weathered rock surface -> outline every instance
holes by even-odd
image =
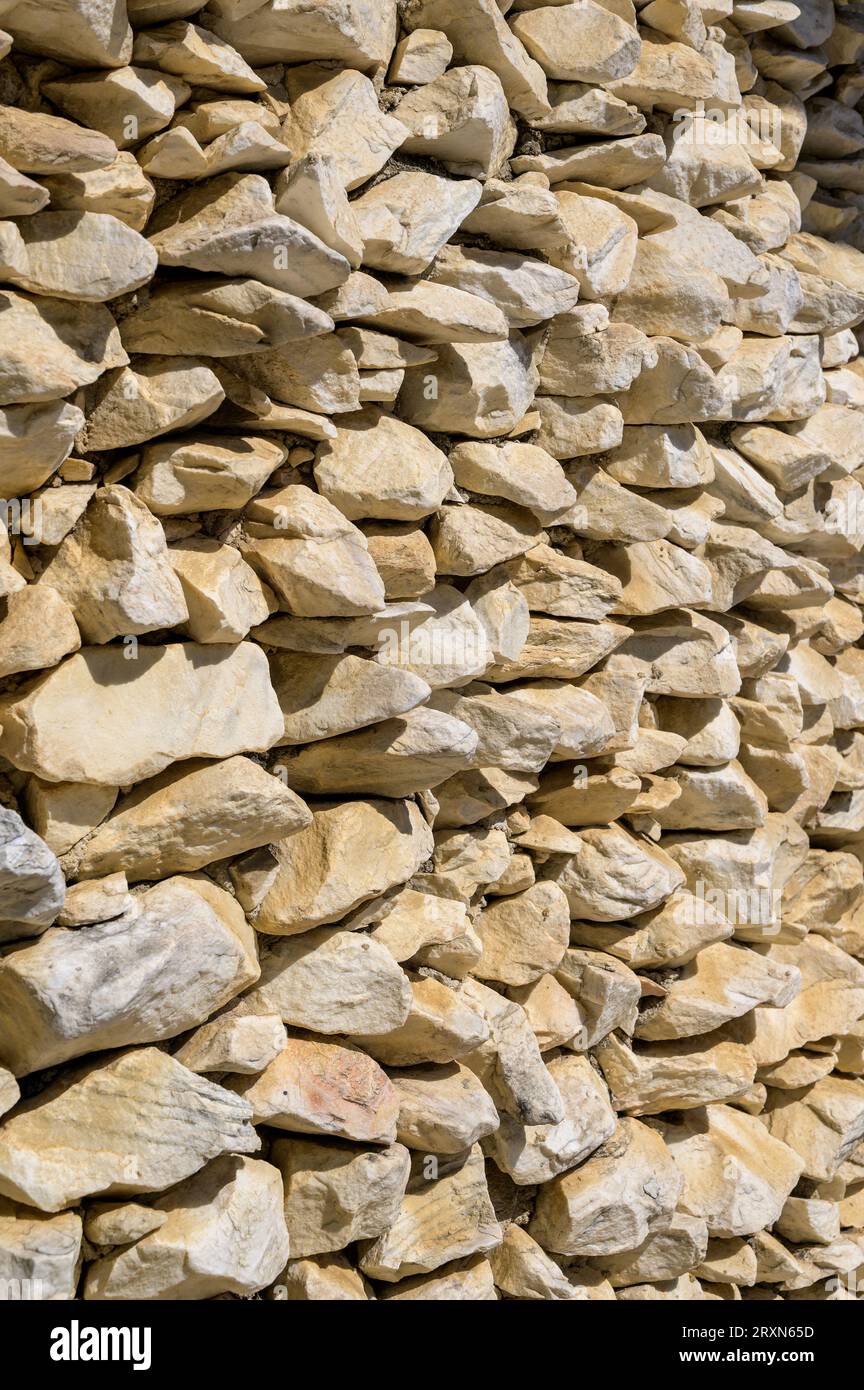
[[[855,1301],[864,1267],[864,85],[860,6],[811,0],[238,0],[0,0],[0,1295],[107,1301],[294,1301]]]
[[[133,899],[130,909],[106,922],[73,931],[61,926],[44,933],[36,943],[14,946],[3,956],[0,987],[4,1000],[0,1030],[0,1056],[14,1073],[21,1075],[85,1053],[169,1038],[202,1021],[259,977],[255,938],[236,902],[209,880],[172,878]],[[27,1018],[26,1030],[20,1031],[14,1021]],[[121,991],[116,984],[118,975],[125,981]]]
[[[0,1132],[0,1186],[4,1195],[46,1211],[58,1211],[93,1193],[132,1194],[157,1191],[174,1185],[223,1153],[254,1153],[261,1144],[251,1124],[251,1107],[222,1088],[194,1074],[155,1048],[138,1048],[89,1064],[57,1081],[6,1119]],[[125,1136],[122,1152],[116,1144],[119,1133]]]

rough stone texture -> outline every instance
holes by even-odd
[[[322,1301],[534,1301],[853,1300],[864,1286],[864,49],[860,5],[805,0],[216,0],[0,0],[0,1285],[53,1300],[248,1300]]]

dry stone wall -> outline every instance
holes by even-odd
[[[49,1299],[530,1300],[852,1299],[864,1274],[864,476],[864,21],[860,4],[813,0],[406,0],[0,0],[0,480],[5,522],[0,553],[0,1278]]]

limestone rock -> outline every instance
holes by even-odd
[[[115,871],[121,864],[130,880],[153,879],[170,872],[195,870],[218,859],[245,852],[311,824],[310,814],[296,795],[246,757],[234,756],[216,762],[192,761],[140,783],[84,843],[77,846],[73,859],[77,876],[87,878]]]
[[[528,984],[557,967],[569,941],[569,913],[565,897],[556,884],[536,884],[526,892],[493,904],[482,913],[478,921],[478,928],[483,944],[483,954],[475,969],[479,978],[514,985]]]
[[[205,282],[188,280],[155,287],[145,303],[124,319],[120,331],[125,346],[132,352],[171,356],[202,353],[219,358],[271,348],[296,339],[330,332],[334,323],[329,316],[295,296],[254,279],[214,277]]]
[[[352,206],[363,238],[363,263],[379,270],[409,275],[424,272],[444,244],[479,201],[481,185],[473,180],[450,182],[432,174],[404,172],[375,185],[353,202]]]
[[[147,227],[161,265],[253,278],[291,294],[320,294],[344,282],[350,270],[347,260],[302,225],[276,212],[270,187],[260,174],[228,173],[180,193],[177,198],[162,206]]]
[[[222,38],[197,25],[177,21],[156,29],[143,31],[136,36],[133,48],[133,60],[145,67],[154,67],[187,80],[191,83],[218,91],[253,92],[264,90],[265,85],[262,80]]]
[[[495,0],[471,0],[465,7],[452,0],[413,0],[402,19],[408,31],[434,26],[446,32],[458,61],[486,66],[498,75],[513,109],[527,119],[546,114],[549,109],[545,76],[541,66],[532,59],[506,23]]]
[[[378,1150],[367,1150],[345,1144],[326,1144],[312,1140],[278,1139],[273,1143],[270,1156],[282,1174],[285,1191],[285,1218],[293,1259],[343,1249],[356,1240],[373,1237],[393,1227],[398,1216],[410,1169],[410,1155],[400,1143]]]
[[[252,1105],[254,1122],[281,1130],[324,1135],[365,1143],[391,1143],[395,1138],[399,1101],[396,1092],[379,1066],[357,1048],[313,1038],[291,1037],[284,1048],[259,1075],[231,1080],[230,1087]]]
[[[370,905],[371,920],[377,922],[372,931],[372,938],[387,948],[396,960],[401,962],[409,960],[427,947],[460,941],[470,933],[475,936],[464,903],[459,899],[407,887],[390,898],[382,899]],[[369,919],[361,908],[361,916],[364,922]],[[477,954],[479,957],[480,945],[477,938]]]
[[[305,793],[352,792],[401,797],[436,786],[472,763],[477,747],[477,735],[463,721],[425,706],[420,706],[398,717],[359,731],[315,743],[285,755],[281,764],[289,785]]]
[[[795,997],[800,987],[800,976],[794,966],[783,966],[763,958],[748,950],[719,941],[706,947],[690,962],[685,965],[665,997],[646,1009],[637,1023],[636,1036],[648,1040],[691,1036],[710,1031],[731,1019],[739,1017],[760,1004],[781,1008]]]
[[[279,1015],[246,1015],[224,1011],[194,1031],[173,1056],[194,1072],[218,1072],[248,1074],[262,1072],[287,1045],[287,1033]]]
[[[80,927],[114,920],[136,908],[135,900],[129,892],[125,873],[121,871],[92,881],[73,885],[67,889],[63,907],[57,919],[57,925],[61,927]]]
[[[360,72],[349,69],[328,76],[326,80],[297,95],[283,125],[283,138],[297,160],[313,155],[332,158],[338,176],[347,190],[353,190],[379,172],[393,153],[407,138],[408,128],[397,118],[381,111],[373,83]]]
[[[67,1301],[75,1297],[80,1260],[82,1229],[81,1217],[72,1211],[49,1215],[3,1198],[0,1202],[0,1274],[7,1288],[13,1287],[12,1281],[21,1281],[18,1287],[30,1287],[41,1291],[38,1296],[47,1301]]]
[[[485,439],[508,434],[523,417],[531,403],[533,394],[533,370],[527,341],[515,330],[508,340],[491,343],[459,342],[439,348],[435,374],[437,389],[434,394],[425,391],[416,373],[408,377],[400,395],[400,406],[403,417],[418,428],[466,435],[472,438]]]
[[[747,1090],[755,1077],[755,1067],[745,1048],[733,1043],[702,1044],[691,1041],[655,1044],[635,1050],[625,1047],[615,1034],[609,1034],[600,1044],[596,1054],[616,1108],[632,1115],[655,1114],[667,1110],[691,1109],[734,1098]]]
[[[65,886],[57,859],[45,842],[27,827],[16,812],[4,807],[0,812],[0,931],[0,939],[7,941],[22,937],[39,936],[54,921],[63,903]]]
[[[580,836],[582,848],[577,855],[553,859],[543,873],[562,887],[568,900],[571,916],[596,921],[614,921],[635,916],[653,908],[684,883],[683,873],[662,850],[634,839],[618,826],[585,829]]]
[[[0,1143],[0,1186],[4,1195],[46,1211],[58,1211],[91,1194],[126,1195],[163,1190],[197,1172],[206,1162],[223,1154],[256,1152],[260,1142],[250,1123],[252,1107],[215,1084],[198,1077],[157,1049],[139,1047],[66,1073],[4,1121]],[[116,1135],[124,1133],[124,1152],[117,1152]]]
[[[283,744],[303,744],[335,736],[400,715],[423,702],[431,692],[427,684],[409,672],[379,665],[349,654],[334,656],[292,653],[275,653],[271,659],[271,678],[285,718]]]
[[[167,442],[148,445],[142,452],[140,465],[133,480],[133,489],[142,502],[159,517],[199,510],[240,508],[253,497],[285,456],[284,448],[268,439],[252,435],[226,438],[194,433]]]
[[[365,937],[335,928],[324,928],[308,934],[298,941],[285,940],[274,945],[263,959],[260,984],[237,1006],[252,1013],[279,1014],[287,1024],[319,1033],[356,1033],[364,1029],[388,1031],[398,1027],[408,1015],[412,996],[406,977],[385,948]]]
[[[444,72],[452,56],[452,46],[443,31],[417,29],[400,40],[394,51],[389,72],[389,82],[407,86],[422,85],[433,81]]]
[[[465,65],[435,76],[430,82],[404,98],[397,107],[397,117],[408,129],[409,135],[401,147],[409,154],[429,156],[439,161],[452,173],[484,179],[495,174],[512,151],[515,143],[515,128],[508,108],[506,95],[498,77],[487,66]],[[409,40],[419,32],[415,30]]]
[[[80,439],[80,444],[88,449],[112,449],[138,444],[173,430],[195,425],[212,414],[224,400],[225,393],[216,375],[207,367],[193,359],[173,357],[149,357],[135,367],[127,367],[104,378],[97,387],[95,405]]]
[[[80,646],[80,637],[74,615],[69,605],[59,594],[47,587],[28,586],[9,594],[5,601],[5,614],[0,624],[0,676],[51,667]]]
[[[20,1089],[12,1073],[6,1068],[0,1068],[0,1114],[4,1114],[15,1106],[20,1098]]]
[[[770,1227],[778,1217],[801,1172],[801,1162],[794,1150],[770,1135],[758,1119],[726,1105],[713,1105],[676,1125],[660,1123],[670,1155],[683,1180],[680,1202],[681,1211],[705,1220],[712,1237],[728,1238],[749,1235],[765,1226]]]
[[[565,312],[574,306],[579,295],[579,283],[574,277],[532,257],[516,252],[484,251],[453,245],[440,249],[430,273],[432,283],[442,283],[488,300],[502,308],[512,328],[522,328]]]
[[[522,1228],[511,1223],[505,1227],[502,1243],[489,1256],[497,1289],[513,1298],[535,1301],[578,1301],[580,1297],[577,1289],[555,1263]]]
[[[53,402],[97,380],[104,371],[123,365],[127,361],[114,320],[102,304],[74,305],[67,301],[4,291],[0,294],[0,347],[3,359],[0,368],[0,398],[4,406],[25,403]]]
[[[621,1120],[612,1136],[579,1167],[542,1185],[529,1233],[546,1249],[580,1257],[612,1255],[639,1247],[653,1231],[665,1228],[674,1210],[682,1187],[682,1178],[660,1135],[635,1119]]]
[[[348,4],[335,4],[330,0],[311,11],[277,9],[269,3],[263,14],[258,14],[252,28],[246,18],[251,6],[221,1],[213,21],[214,30],[229,43],[235,44],[252,64],[280,63],[288,57],[293,64],[333,57],[364,72],[387,64],[396,37],[396,9],[390,0],[378,5],[366,0],[348,0]]]
[[[382,1035],[359,1033],[357,1042],[386,1066],[413,1066],[425,1061],[447,1063],[465,1055],[486,1041],[489,1036],[489,1028],[483,1016],[460,994],[432,978],[421,978],[411,983],[412,1004],[404,1023]]]
[[[568,482],[558,462],[536,446],[507,441],[501,445],[472,441],[459,444],[449,457],[457,485],[475,492],[494,497],[501,497],[533,512],[541,523],[550,524],[577,502],[577,494]]]
[[[265,620],[269,614],[270,604],[264,586],[236,548],[203,538],[194,537],[171,547],[167,558],[179,581],[188,612],[185,631],[197,643],[242,641],[252,627]]]
[[[452,1260],[494,1248],[499,1242],[501,1233],[488,1193],[481,1150],[475,1144],[466,1157],[453,1160],[447,1171],[430,1183],[420,1172],[410,1180],[395,1219],[387,1223],[378,1237],[362,1246],[360,1267],[368,1276],[389,1283],[410,1275],[431,1271]]]
[[[42,581],[56,591],[71,607],[86,642],[103,643],[116,636],[139,633],[172,626],[186,619],[188,612],[182,591],[170,567],[163,529],[139,500],[126,488],[116,485],[98,489],[77,528],[63,541],[44,572]]]
[[[338,920],[363,902],[408,879],[431,854],[432,837],[416,806],[410,802],[350,801],[314,812],[311,824],[275,844],[278,870],[255,918],[256,930],[274,935],[290,935]],[[355,845],[361,848],[363,871],[358,876]]]
[[[410,1067],[404,1070],[390,1069],[389,1074],[399,1101],[397,1136],[399,1142],[422,1153],[459,1154],[498,1128],[499,1118],[491,1098],[471,1071],[457,1061],[442,1065]]]
[[[502,1171],[506,1172],[517,1185],[545,1184],[563,1172],[576,1167],[610,1138],[616,1128],[616,1118],[604,1086],[585,1057],[563,1054],[548,1062],[548,1069],[560,1093],[566,1117],[558,1125],[524,1126],[509,1115],[502,1115],[500,1127],[483,1143],[484,1149]]]
[[[103,134],[85,129],[72,122],[60,117],[18,109],[10,105],[4,105],[0,119],[0,155],[16,170],[24,174],[48,175],[84,172],[105,167],[111,164],[118,151],[114,142]]]
[[[864,1132],[864,1105],[860,1085],[851,1079],[827,1076],[801,1093],[793,1091],[782,1096],[766,1117],[767,1128],[772,1137],[789,1146],[800,1159],[804,1176],[816,1181],[830,1179],[848,1155],[857,1147]]]
[[[248,1297],[270,1284],[283,1266],[290,1246],[282,1210],[282,1187],[278,1171],[271,1163],[225,1154],[157,1200],[154,1210],[165,1215],[162,1224],[134,1244],[94,1262],[88,1269],[83,1297],[103,1301],[122,1301],[139,1298],[184,1300],[212,1298],[225,1293]]]
[[[528,51],[540,64],[548,76],[559,80],[598,83],[626,76],[636,66],[641,46],[638,34],[633,27],[617,14],[588,0],[581,0],[577,5],[565,7],[530,8],[513,22],[513,31],[524,43]]]
[[[492,1096],[498,1110],[527,1125],[558,1124],[565,1116],[560,1094],[543,1062],[535,1037],[523,1009],[514,1001],[509,1001],[478,981],[468,979],[463,986],[462,995],[466,1003],[477,1009],[489,1024],[489,1037],[474,1052],[465,1054],[461,1059],[476,1075]]]
[[[508,322],[501,309],[476,295],[445,285],[419,279],[408,282],[407,287],[384,292],[378,281],[373,281],[382,297],[373,305],[362,305],[358,316],[372,326],[429,344],[464,342],[485,342],[505,339],[508,335]]]
[[[84,126],[102,132],[113,140],[119,148],[127,148],[169,124],[177,106],[189,97],[191,91],[181,80],[146,69],[130,66],[96,74],[73,75],[44,84],[44,89],[53,103]]]
[[[156,191],[133,154],[120,149],[116,158],[102,168],[43,175],[42,182],[51,195],[51,207],[71,213],[109,213],[137,232],[143,232],[156,200]],[[12,211],[6,215],[18,215]]]
[[[191,757],[223,757],[251,749],[260,751],[278,741],[283,721],[269,680],[264,654],[248,642],[236,646],[181,644],[140,648],[131,662],[119,647],[87,648],[32,684],[20,698],[7,698],[4,709],[2,743],[6,757],[48,781],[86,781],[115,786],[155,774],[175,760]],[[79,708],[90,732],[86,745],[72,746],[65,735],[71,711]]]
[[[172,879],[149,889],[121,916],[77,932],[58,927],[43,934],[36,943],[19,945],[4,957],[0,991],[5,996],[4,1017],[8,1026],[14,1015],[29,1018],[26,1036],[4,1027],[0,1036],[0,1054],[18,1076],[88,1052],[171,1037],[198,1023],[258,978],[258,964],[253,935],[235,901],[208,881]],[[115,983],[119,972],[128,983],[119,995]]]
[[[452,471],[445,457],[420,431],[401,421],[386,415],[369,415],[337,429],[336,437],[319,448],[314,471],[317,484],[322,494],[352,520],[364,517],[399,520],[420,519],[439,508],[453,483]]]
[[[21,266],[5,276],[21,288],[33,293],[84,302],[101,303],[138,289],[152,277],[156,268],[155,252],[138,233],[111,213],[83,211],[44,211],[28,217],[18,230]]]

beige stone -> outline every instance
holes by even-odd
[[[558,1124],[565,1116],[560,1093],[543,1062],[538,1045],[525,1012],[518,1003],[506,999],[478,981],[469,978],[464,984],[462,994],[465,1002],[480,1012],[489,1025],[489,1037],[474,1052],[463,1055],[461,1061],[472,1070],[492,1096],[498,1110],[527,1125]]]
[[[762,1003],[779,1009],[792,1002],[800,987],[800,975],[794,966],[784,966],[763,958],[750,950],[719,941],[705,947],[693,960],[685,965],[666,996],[651,1006],[641,1015],[636,1028],[636,1037],[648,1040],[683,1037],[709,1032],[731,1019],[739,1017]]]
[[[176,106],[188,98],[191,90],[183,82],[166,74],[130,66],[96,74],[72,75],[43,84],[44,89],[53,104],[87,128],[100,131],[111,138],[120,149],[127,148],[168,125],[174,116]]]
[[[60,117],[25,110],[5,105],[0,122],[0,155],[20,173],[42,175],[82,172],[103,168],[111,164],[117,153],[115,142],[101,133],[84,129],[73,122]]]
[[[363,240],[363,263],[379,270],[408,275],[420,273],[428,267],[444,244],[478,202],[481,188],[475,180],[448,181],[435,175],[418,172],[401,172],[375,185],[351,203]]]
[[[298,160],[313,154],[333,158],[337,174],[347,190],[353,190],[379,172],[408,135],[408,129],[398,118],[381,111],[373,83],[363,73],[349,68],[297,95],[283,125],[283,139]]]
[[[112,814],[84,842],[78,844],[70,861],[78,877],[91,878],[122,868],[130,880],[153,879],[167,873],[199,869],[216,860],[240,854],[311,825],[311,815],[299,798],[275,777],[246,757],[234,756],[213,762],[191,760],[144,781],[118,803]]]
[[[409,879],[432,852],[432,836],[414,803],[350,801],[314,812],[312,824],[275,844],[278,871],[255,918],[256,930],[275,935],[290,935],[338,920],[360,904]],[[355,846],[361,846],[363,872],[359,875]]]
[[[466,1157],[453,1159],[447,1170],[431,1182],[419,1171],[409,1182],[397,1213],[376,1238],[362,1247],[359,1266],[368,1276],[389,1283],[410,1275],[433,1271],[449,1261],[494,1248],[499,1243],[501,1232],[488,1194],[481,1149],[475,1144]]]
[[[361,1033],[356,1036],[359,1044],[386,1066],[414,1066],[426,1061],[446,1063],[466,1055],[485,1042],[489,1036],[489,1028],[483,1016],[458,992],[432,978],[420,978],[411,982],[412,1001],[409,1012],[403,1023],[382,1035]]]
[[[47,1301],[68,1301],[75,1297],[81,1254],[82,1225],[80,1216],[72,1211],[49,1215],[5,1199],[0,1199],[0,1275],[8,1289],[31,1287],[39,1292],[40,1299]]]
[[[80,647],[80,636],[72,609],[62,597],[51,589],[27,586],[9,594],[5,601],[5,613],[0,623],[0,675],[6,676],[21,672],[37,670],[54,666],[64,657]]]
[[[94,1051],[171,1037],[196,1024],[258,979],[255,939],[234,899],[207,880],[171,879],[151,888],[120,916],[79,931],[56,928],[43,934],[36,943],[21,945],[5,958],[0,987],[7,999],[3,1014],[8,1023],[0,1036],[0,1054],[17,1075]],[[29,1019],[25,1035],[8,1028],[14,1017]],[[112,983],[119,975],[127,983],[121,992]],[[113,963],[106,976],[105,961]]]
[[[321,492],[351,520],[366,517],[399,520],[418,519],[436,511],[453,484],[453,474],[445,456],[419,431],[397,419],[371,413],[337,429],[336,437],[319,448],[315,466],[315,478]]]
[[[400,1143],[378,1150],[365,1150],[353,1145],[326,1145],[311,1139],[277,1139],[272,1146],[271,1157],[282,1175],[285,1191],[285,1222],[294,1259],[342,1249],[356,1240],[373,1237],[391,1228],[397,1219],[410,1170],[410,1154]]]
[[[465,65],[441,74],[403,99],[397,109],[397,118],[408,128],[409,134],[402,147],[409,154],[428,156],[441,162],[450,173],[484,179],[497,173],[514,148],[516,132],[501,81],[487,66]]]
[[[8,292],[3,295],[4,310],[0,340],[3,361],[0,370],[0,393],[5,405],[52,402],[96,381],[104,371],[123,365],[127,360],[114,319],[102,304],[73,305],[68,301]]]
[[[357,1048],[315,1038],[291,1037],[282,1051],[256,1076],[233,1079],[228,1085],[252,1105],[254,1122],[281,1130],[324,1135],[365,1143],[390,1143],[395,1139],[399,1100],[392,1084],[379,1066]]]
[[[83,1296],[104,1301],[123,1301],[139,1298],[186,1300],[211,1298],[226,1293],[247,1297],[270,1285],[284,1264],[290,1244],[282,1211],[282,1187],[278,1171],[272,1164],[240,1156],[224,1155],[159,1199],[154,1210],[165,1215],[162,1223],[136,1243],[94,1262],[89,1268]]]
[[[54,589],[71,607],[85,641],[103,643],[119,635],[124,636],[172,626],[185,620],[188,612],[182,590],[170,567],[163,529],[139,500],[126,488],[116,485],[98,489],[81,521],[60,546],[43,574],[42,582]]]
[[[4,1195],[46,1211],[58,1211],[91,1194],[127,1195],[164,1190],[199,1170],[206,1162],[222,1154],[255,1152],[261,1143],[251,1125],[251,1108],[238,1097],[197,1076],[156,1048],[137,1048],[100,1060],[65,1074],[4,1122],[0,1147],[0,1185]],[[117,1153],[116,1133],[124,1134],[124,1152]]]
[[[99,879],[73,885],[67,889],[63,907],[57,917],[57,925],[61,927],[77,927],[110,921],[136,909],[135,900],[129,892],[126,874],[122,870]]]
[[[189,757],[222,757],[251,749],[260,751],[278,741],[283,720],[269,680],[264,654],[251,644],[198,646],[183,643],[140,648],[131,662],[121,647],[87,648],[32,684],[20,698],[7,698],[3,721],[3,751],[20,767],[50,781],[85,781],[117,786],[155,774],[174,761]],[[66,732],[77,708],[89,731],[86,744],[70,745]]]
[[[704,1219],[712,1237],[747,1236],[775,1222],[801,1173],[801,1161],[793,1150],[770,1135],[759,1119],[725,1105],[713,1105],[678,1124],[660,1123],[671,1156],[684,1181],[679,1206],[684,1213]]]
[[[491,1098],[471,1071],[456,1061],[444,1065],[411,1067],[404,1070],[390,1069],[389,1074],[398,1097],[397,1136],[401,1144],[425,1154],[459,1154],[498,1128],[499,1118]]]
[[[254,278],[292,294],[319,294],[342,283],[350,272],[349,262],[302,225],[276,212],[269,184],[260,174],[228,173],[185,191],[159,209],[147,228],[162,265]]]
[[[501,1170],[507,1173],[517,1185],[539,1185],[550,1181],[562,1172],[578,1166],[610,1138],[616,1128],[616,1118],[605,1087],[586,1058],[566,1053],[550,1060],[547,1067],[562,1098],[566,1117],[557,1125],[525,1126],[509,1115],[502,1115],[500,1127],[482,1143],[484,1150]]]
[[[613,1255],[639,1247],[653,1231],[664,1228],[673,1214],[682,1185],[682,1178],[660,1135],[635,1119],[621,1120],[612,1136],[579,1167],[542,1186],[529,1232],[544,1249],[581,1257]]]
[[[589,0],[580,0],[576,5],[564,7],[554,6],[537,9],[530,8],[513,21],[512,30],[524,43],[528,51],[540,64],[548,76],[559,80],[598,83],[626,76],[636,66],[641,46],[636,28],[617,14]]]
[[[545,115],[549,109],[545,76],[542,68],[530,56],[506,23],[495,0],[472,0],[464,6],[453,0],[414,0],[404,16],[405,26],[410,33],[418,28],[437,27],[447,33],[457,61],[487,66],[499,76],[511,107],[526,119]]]
[[[287,1044],[287,1033],[279,1015],[245,1015],[230,1011],[221,1011],[209,1022],[198,1027],[176,1052],[174,1056],[192,1071],[249,1074],[261,1073]]]
[[[168,516],[200,510],[240,508],[254,496],[285,456],[285,449],[269,439],[254,435],[226,437],[193,433],[177,440],[148,445],[142,452],[140,466],[133,479],[133,491],[158,516]]]
[[[609,1034],[600,1044],[596,1054],[616,1108],[626,1113],[636,1115],[661,1113],[665,1110],[685,1110],[735,1098],[747,1090],[755,1076],[755,1066],[746,1049],[733,1043],[672,1042],[640,1047],[638,1051],[625,1046],[615,1034]]]
[[[146,301],[122,321],[121,334],[125,347],[134,352],[171,356],[202,353],[219,358],[259,351],[332,331],[333,319],[298,297],[254,279],[214,277],[207,281],[188,281],[153,286]]]

